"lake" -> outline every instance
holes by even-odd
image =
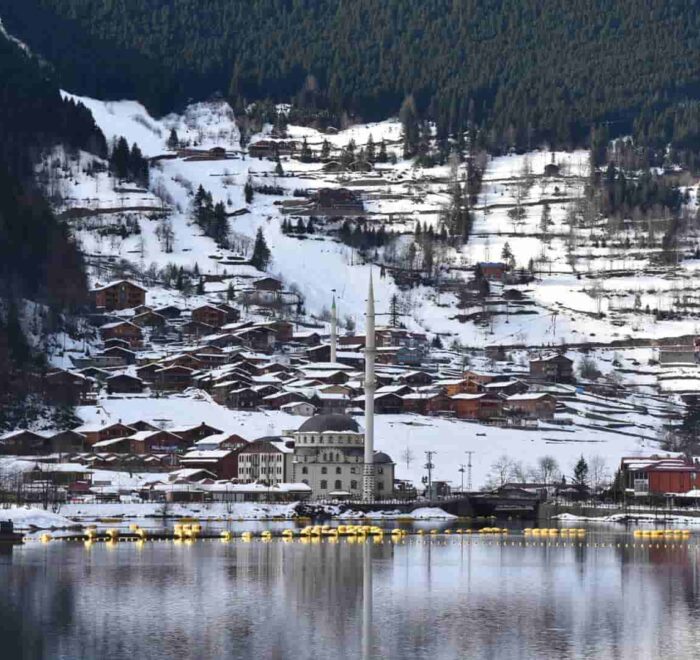
[[[584,541],[538,541],[514,534],[505,539],[461,536],[407,537],[403,542],[284,542],[200,540],[192,543],[161,542],[131,543],[31,542],[0,554],[0,638],[3,658],[298,658],[628,658],[697,657],[700,647],[700,572],[698,568],[698,537],[682,542],[643,544],[624,532],[591,532]]]

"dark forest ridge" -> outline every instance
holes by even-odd
[[[694,0],[456,0],[249,0],[242,2],[223,0],[0,0],[0,11],[7,29],[56,66],[59,81],[66,89],[100,98],[139,98],[155,113],[165,113],[189,101],[219,92],[238,104],[255,99],[294,100],[299,107],[327,110],[334,119],[347,111],[368,120],[395,114],[406,96],[413,93],[420,116],[436,120],[444,135],[466,128],[469,119],[493,132],[482,137],[491,150],[515,146],[523,150],[545,140],[563,146],[586,143],[593,125],[605,125],[611,135],[634,132],[655,147],[674,138],[679,148],[695,147],[700,85],[700,3]]]

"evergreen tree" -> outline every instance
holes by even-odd
[[[265,239],[262,228],[258,228],[254,245],[253,252],[250,262],[252,266],[261,271],[265,271],[270,263],[271,257],[271,253]]]
[[[170,132],[169,137],[166,144],[168,149],[173,151],[179,149],[179,139],[175,128],[171,128]]]
[[[276,163],[275,170],[275,175],[280,177],[284,176],[284,171],[280,160],[278,156]]]
[[[574,467],[574,482],[576,485],[583,486],[587,484],[588,478],[589,468],[587,462],[582,455]]]
[[[254,191],[250,177],[246,182],[244,188],[244,192],[245,200],[246,204],[250,204],[253,200],[254,195]]]
[[[320,156],[320,159],[324,162],[330,159],[330,144],[328,140],[324,139],[322,145]]]
[[[416,154],[419,140],[419,130],[418,117],[415,102],[413,96],[409,95],[403,101],[399,114],[399,118],[401,122],[403,130],[403,152],[404,158],[409,158]]]
[[[127,141],[124,137],[119,137],[114,146],[110,159],[110,168],[114,176],[120,180],[125,180],[129,177],[130,167],[130,152]]]

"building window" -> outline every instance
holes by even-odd
[[[377,473],[379,474],[383,474],[383,468],[378,468]]]
[[[325,480],[321,480],[320,483],[320,488],[323,490],[327,489],[327,481]]]
[[[384,490],[384,483],[382,482],[378,482],[377,487],[378,490],[380,491]]]
[[[342,487],[342,481],[340,480],[336,480],[335,483],[335,489],[341,489]]]
[[[336,474],[342,474],[342,468],[338,466],[337,468],[336,466]]]
[[[358,488],[358,484],[357,480],[351,480],[350,484],[350,488],[353,490],[355,490]]]
[[[305,465],[303,468],[302,466],[302,474],[308,474],[308,469]]]
[[[350,470],[351,474],[356,474],[357,471],[355,467],[351,467]]]
[[[327,474],[327,466],[326,468],[325,466],[321,468],[321,474]]]

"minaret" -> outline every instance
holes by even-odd
[[[337,315],[335,295],[333,295],[333,298],[331,310],[330,341],[330,362],[335,364],[336,360],[337,331]]]
[[[375,373],[375,316],[372,274],[370,269],[369,289],[367,302],[366,325],[365,356],[365,378],[364,383],[365,405],[365,439],[362,496],[363,501],[370,502],[374,500],[375,488],[374,463],[374,397],[376,388]]]

